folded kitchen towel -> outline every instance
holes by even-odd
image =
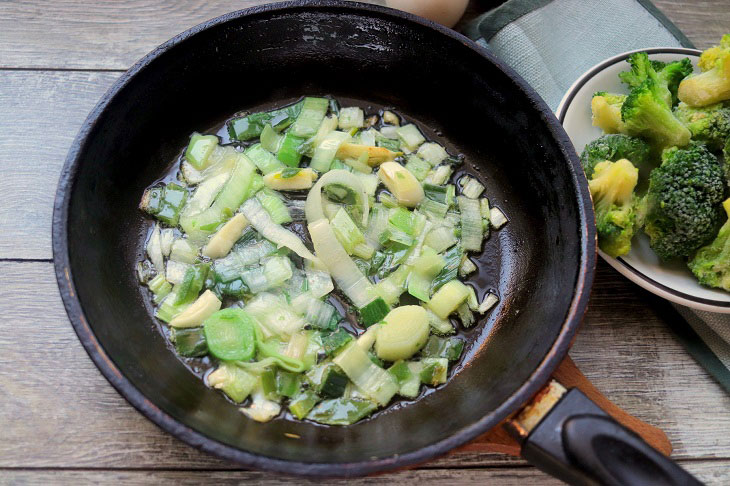
[[[489,49],[522,76],[545,100],[552,109],[556,109],[566,91],[584,72],[605,59],[630,50],[654,47],[694,47],[690,40],[675,26],[648,0],[509,0],[498,7],[480,16],[465,27],[464,33]],[[697,311],[681,306],[670,307],[659,299],[652,299],[656,306],[663,307],[662,315],[689,352],[730,393],[730,315]]]

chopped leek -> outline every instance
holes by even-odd
[[[396,361],[400,359],[408,359],[416,353],[426,344],[429,334],[429,324],[426,310],[419,306],[410,305],[399,307],[391,311],[384,319],[384,324],[378,329],[375,345],[375,349],[378,357],[387,361]]]
[[[477,200],[462,196],[458,196],[457,199],[461,215],[461,231],[462,247],[468,251],[478,251],[481,249],[483,237],[482,232],[482,227],[480,205]]]
[[[479,305],[478,310],[479,313],[482,314],[486,313],[489,310],[500,300],[496,295],[492,293],[488,293],[484,298],[481,304]]]
[[[329,100],[324,98],[305,97],[299,114],[288,132],[297,137],[311,137],[315,135],[326,114],[329,107]]]
[[[425,139],[416,125],[412,124],[407,124],[397,129],[396,132],[402,144],[410,151],[415,151],[425,140]]]
[[[426,177],[431,167],[431,165],[416,155],[410,155],[406,164],[405,168],[411,172],[419,181],[423,181]]]
[[[490,210],[490,215],[489,217],[491,225],[496,229],[499,229],[507,223],[508,221],[505,215],[500,209],[496,207],[492,207]]]
[[[278,225],[288,223],[292,221],[289,211],[281,197],[273,190],[267,188],[260,191],[255,195],[261,205],[269,214],[273,222]]]
[[[255,350],[254,320],[242,309],[231,308],[218,311],[206,319],[203,323],[203,328],[208,349],[213,356],[225,361],[248,361],[253,357]]]
[[[331,227],[337,238],[349,255],[353,254],[356,247],[365,242],[364,236],[361,231],[352,220],[347,212],[344,208],[340,208],[333,219],[330,221]]]
[[[336,398],[322,401],[311,410],[307,416],[309,420],[328,425],[348,425],[354,423],[371,414],[377,408],[376,404],[368,400],[349,398]]]
[[[340,146],[351,138],[348,133],[337,131],[332,131],[324,137],[314,149],[314,153],[310,165],[311,168],[320,172],[327,172],[330,168]]]
[[[174,183],[169,183],[165,186],[155,187],[146,190],[140,204],[140,209],[154,216],[162,222],[171,226],[177,225],[180,216],[181,210],[185,204],[188,194],[184,188]]]
[[[219,141],[218,137],[214,135],[202,135],[198,133],[194,133],[186,150],[185,155],[186,160],[197,170],[201,170],[206,168],[208,164],[208,159]]]
[[[353,128],[361,128],[364,123],[364,113],[362,109],[358,107],[346,107],[340,109],[339,115],[339,129],[346,130]]]
[[[298,116],[302,108],[303,102],[298,103],[279,109],[267,112],[257,113],[234,119],[228,125],[228,130],[231,138],[236,140],[245,141],[260,136],[266,125],[274,125],[280,130],[284,128]]]
[[[422,159],[428,162],[431,166],[435,166],[439,164],[449,156],[443,146],[439,145],[438,143],[428,142],[429,143],[424,143],[418,148],[417,155]]]
[[[341,368],[358,388],[370,398],[382,406],[386,405],[398,390],[398,385],[394,378],[385,370],[372,363],[368,357],[367,353],[355,343],[351,343],[332,360]]]
[[[470,176],[466,176],[459,181],[461,185],[462,190],[462,194],[467,197],[473,199],[478,199],[484,190],[484,186],[476,179]]]
[[[258,382],[258,378],[232,363],[223,362],[216,370],[207,376],[207,381],[208,385],[216,389],[220,389],[235,402],[240,403],[244,401],[250,394],[256,386]]]
[[[441,319],[446,319],[448,315],[455,311],[469,296],[469,291],[466,285],[457,280],[452,280],[442,286],[433,296],[427,306]]]
[[[286,166],[271,153],[263,147],[261,143],[258,143],[246,149],[245,153],[254,163],[259,170],[265,175],[282,169]]]
[[[182,328],[178,329],[172,328],[170,336],[175,345],[176,350],[181,356],[188,357],[201,357],[208,354],[208,346],[202,328]]]
[[[413,207],[419,204],[424,196],[424,192],[420,183],[411,173],[398,163],[394,162],[385,162],[380,167],[378,174],[379,178],[396,198],[399,203],[409,207]]]
[[[286,165],[292,167],[298,167],[303,153],[306,138],[295,135],[291,131],[286,133],[281,142],[278,150],[276,154],[277,159]]]

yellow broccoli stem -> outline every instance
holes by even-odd
[[[680,83],[678,93],[678,98],[689,105],[695,107],[701,107],[716,103],[730,99],[730,51],[725,51],[715,62],[715,67],[700,74],[687,77]]]

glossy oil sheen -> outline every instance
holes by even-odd
[[[587,188],[571,145],[547,107],[516,76],[459,35],[404,14],[391,14],[382,8],[314,1],[258,8],[225,16],[174,40],[133,68],[91,114],[73,147],[60,184],[54,217],[54,254],[61,293],[77,333],[102,372],[137,408],[170,432],[199,447],[251,466],[302,474],[348,476],[397,467],[431,458],[489,429],[538,389],[564,356],[586,306],[595,257],[595,236]],[[447,385],[406,407],[396,407],[350,427],[328,427],[279,419],[263,425],[246,419],[220,393],[209,389],[166,348],[133,272],[148,223],[136,206],[145,187],[165,173],[192,131],[214,126],[235,111],[282,102],[306,94],[328,94],[393,107],[431,130],[430,135],[454,153],[464,153],[487,187],[486,193],[510,217],[510,223],[487,242],[476,281],[482,288],[494,287],[503,300],[469,335],[473,341],[460,370]]]

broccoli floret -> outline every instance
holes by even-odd
[[[650,61],[646,52],[641,52],[630,55],[627,61],[631,66],[631,70],[620,73],[619,78],[631,88],[635,88],[639,86],[648,79],[652,79],[657,83],[658,89],[663,98],[668,105],[673,106],[677,101],[677,93],[680,82],[687,76],[692,73],[693,69],[691,62],[688,58],[668,63],[657,61]]]
[[[694,107],[706,106],[730,99],[730,34],[726,34],[722,39],[719,46],[712,47],[702,53],[699,63],[702,73],[689,76],[680,83],[678,94],[680,100]]]
[[[644,229],[651,240],[651,246],[660,258],[667,260],[676,257],[687,257],[714,236],[721,215],[717,210],[717,205],[723,200],[724,186],[722,170],[716,157],[702,143],[692,142],[687,149],[669,148],[662,153],[662,165],[652,171],[646,202],[646,213]]]
[[[725,175],[726,181],[730,181],[730,136],[728,138],[723,149],[723,157],[724,159],[723,168]]]
[[[649,145],[641,139],[620,134],[611,134],[602,136],[586,145],[581,155],[581,163],[588,178],[592,177],[596,164],[605,161],[616,161],[622,159],[627,159],[640,169],[646,168],[647,172],[652,168],[651,161],[651,150]]]
[[[635,213],[634,209],[635,201],[634,192],[638,179],[638,169],[629,161],[624,158],[615,162],[605,161],[598,163],[595,167],[592,178],[588,182],[594,205],[599,247],[606,253],[614,257],[626,254],[630,251],[635,224]]]
[[[649,78],[633,89],[622,106],[621,111],[627,134],[644,137],[651,141],[657,148],[662,148],[676,146],[683,147],[690,141],[691,133],[674,115],[663,97],[663,91],[654,79]]]
[[[623,122],[621,118],[621,107],[626,98],[626,95],[608,93],[606,92],[598,92],[593,95],[591,102],[592,118],[592,124],[602,129],[604,133],[612,134],[615,133],[623,133],[625,130]]]
[[[691,133],[693,140],[701,141],[706,143],[711,150],[722,150],[726,140],[730,135],[730,106],[725,106],[721,103],[714,104],[704,107],[693,108],[682,101],[675,110],[675,116],[687,126]]]
[[[718,287],[730,292],[730,199],[723,201],[723,206],[729,219],[724,223],[715,239],[710,244],[699,249],[694,256],[688,263],[689,267],[701,284],[712,287]]]

